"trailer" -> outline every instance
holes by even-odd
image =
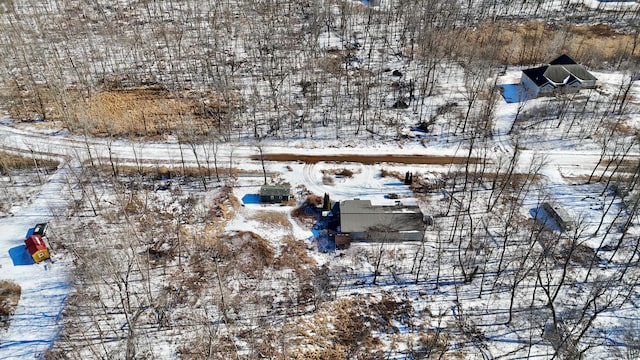
[[[573,229],[575,225],[574,221],[568,213],[559,205],[555,203],[545,202],[539,207],[544,210],[548,217],[552,218],[557,224],[562,231],[569,231]]]

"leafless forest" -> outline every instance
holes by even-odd
[[[629,11],[606,11],[567,1],[422,0],[382,1],[389,6],[371,7],[349,0],[220,0],[22,1],[0,0],[0,106],[13,120],[41,128],[63,128],[80,138],[103,138],[109,147],[116,140],[175,141],[196,160],[171,169],[139,161],[132,165],[111,158],[93,159],[88,139],[84,166],[68,166],[65,187],[73,197],[68,209],[52,222],[55,250],[73,259],[72,292],[67,300],[60,334],[45,359],[146,359],[166,357],[188,359],[334,359],[593,358],[637,358],[640,354],[639,302],[640,248],[638,179],[640,172],[637,124],[630,120],[640,112],[640,102],[629,94],[640,70],[640,13]],[[242,181],[242,171],[233,168],[233,144],[250,143],[261,156],[263,146],[293,141],[322,140],[355,147],[368,141],[460,144],[464,160],[417,179],[412,185],[422,205],[435,219],[422,243],[357,245],[321,265],[294,228],[308,226],[308,219],[273,209],[249,212],[234,195],[233,186]],[[567,52],[594,71],[615,72],[622,78],[617,87],[557,96],[519,106],[506,145],[493,138],[501,89],[489,80],[514,67],[538,65]],[[564,176],[562,186],[544,177],[545,156],[536,154],[528,164],[519,163],[520,155],[544,141],[554,150],[596,148],[601,158],[589,175]],[[523,212],[567,188],[576,207],[591,209],[589,218],[579,218],[571,232],[552,231]],[[421,126],[428,135],[421,139],[407,138],[405,128]],[[158,192],[158,179],[168,177],[181,184]],[[247,231],[226,231],[232,221],[246,221]],[[401,178],[404,174],[385,172],[384,165],[374,165],[378,175]],[[3,174],[14,170],[0,158]],[[495,155],[499,146],[513,149]]]
[[[437,111],[424,100],[438,93],[458,71],[464,73],[466,107],[454,108],[457,117],[463,117],[461,130],[482,121],[476,102],[491,97],[494,91],[483,81],[508,65],[544,63],[556,54],[570,53],[583,63],[597,69],[616,69],[634,71],[638,61],[638,13],[600,11],[568,2],[559,10],[549,1],[400,1],[383,10],[367,7],[355,1],[99,1],[92,3],[77,1],[3,1],[1,7],[2,45],[0,49],[3,103],[14,119],[62,121],[73,132],[119,136],[163,136],[170,132],[186,136],[185,126],[200,135],[213,133],[225,140],[248,137],[313,137],[318,127],[333,127],[335,137],[367,134],[395,136],[405,118],[391,108],[408,104],[418,122],[428,121]],[[409,76],[389,76],[394,69]]]

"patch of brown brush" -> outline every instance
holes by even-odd
[[[418,345],[423,351],[427,351],[432,354],[436,355],[445,353],[449,347],[449,335],[446,333],[440,333],[433,330],[427,330],[421,332],[418,341]]]
[[[331,186],[335,184],[335,181],[333,176],[326,174],[322,176],[322,182],[324,185],[328,185]]]
[[[406,324],[412,310],[412,304],[407,300],[397,300],[386,294],[380,300],[366,299],[362,296],[338,299],[330,303],[325,303],[322,308],[311,317],[301,322],[296,327],[299,350],[295,358],[300,359],[357,358],[363,357],[368,358],[383,357],[383,342],[375,333],[396,333],[400,331],[392,323],[397,322]]]
[[[605,62],[615,63],[621,55],[626,53],[628,57],[640,57],[640,48],[636,48],[633,54],[628,53],[633,48],[634,34],[618,32],[614,27],[605,24],[556,26],[547,22],[535,20],[517,23],[511,21],[503,20],[501,21],[487,21],[472,30],[468,30],[463,36],[466,43],[465,48],[470,53],[484,47],[492,49],[486,53],[493,58],[497,56],[500,63],[524,65],[546,63],[551,60],[548,54],[568,54],[577,61],[588,66],[599,66]]]
[[[268,241],[257,234],[249,231],[241,231],[223,235],[217,239],[214,250],[219,258],[224,260],[227,264],[231,264],[236,269],[246,274],[251,277],[256,277],[261,274],[265,267],[272,265],[274,261],[274,251]]]
[[[159,165],[160,162],[154,165],[151,161],[141,161],[140,166],[122,165],[118,165],[116,159],[114,166],[116,172],[120,175],[137,175],[148,176],[157,179],[169,179],[183,176],[190,177],[201,177],[205,176],[211,179],[215,179],[215,169],[210,167],[203,166],[199,168],[192,166],[175,166],[169,167],[165,165]],[[219,177],[227,177],[230,173],[232,177],[237,177],[239,173],[255,174],[255,171],[246,170],[242,170],[234,168],[223,168],[219,167],[218,170]],[[100,159],[102,164],[95,167],[101,171],[112,173],[114,168],[109,164],[109,159]],[[94,157],[94,161],[99,160]]]
[[[595,263],[599,263],[601,260],[593,249],[583,244],[572,244],[572,240],[567,240],[561,244],[557,250],[555,257],[562,262],[565,262],[569,256],[571,262],[585,266],[590,266],[592,261],[595,261]]]
[[[341,168],[337,169],[325,169],[321,170],[322,174],[324,175],[328,175],[341,176],[350,178],[353,177],[354,173],[353,171],[345,168]]]
[[[21,288],[18,284],[8,281],[0,281],[0,328],[8,327],[9,323],[9,317],[13,314],[15,310],[18,305],[21,294]]]
[[[274,260],[274,267],[278,269],[289,268],[297,272],[303,268],[312,267],[316,266],[315,260],[309,256],[305,243],[301,240],[297,240],[291,236],[287,236],[282,239],[283,243],[279,256]]]
[[[275,226],[286,230],[290,230],[292,226],[286,214],[281,212],[275,211],[257,211],[254,215],[250,217],[250,220],[254,220],[270,226]]]
[[[0,151],[0,174],[7,174],[13,170],[19,170],[37,168],[54,170],[58,166],[58,162],[52,160],[40,159],[34,160],[33,158],[20,156],[15,155]]]
[[[35,118],[47,120],[62,120],[71,132],[86,132],[94,136],[138,137],[155,138],[170,134],[179,134],[181,129],[188,125],[191,135],[206,135],[211,129],[211,124],[215,123],[219,130],[227,130],[231,127],[226,116],[241,107],[240,97],[232,90],[223,96],[210,92],[195,92],[188,90],[168,90],[161,86],[124,87],[120,85],[109,86],[88,95],[83,91],[79,91],[70,86],[62,93],[60,89],[42,85],[28,91],[20,88],[8,88],[8,97],[13,100],[8,105],[9,114],[15,119],[30,120]]]
[[[406,174],[403,174],[398,171],[389,170],[382,168],[380,172],[380,176],[383,177],[390,177],[395,178],[399,180],[404,181],[405,177]]]

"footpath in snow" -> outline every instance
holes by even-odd
[[[62,260],[51,263],[47,261],[39,264],[20,265],[15,254],[21,250],[28,231],[37,223],[48,222],[56,213],[60,213],[67,207],[67,201],[64,197],[65,180],[68,170],[67,166],[60,166],[57,172],[51,176],[43,186],[40,193],[27,204],[14,204],[14,216],[0,219],[0,279],[15,282],[21,286],[21,297],[15,313],[11,318],[9,328],[0,332],[0,359],[23,359],[42,358],[43,354],[52,344],[59,331],[59,318],[69,290],[68,280],[69,268],[67,262]]]

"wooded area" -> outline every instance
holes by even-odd
[[[640,176],[638,131],[640,55],[640,12],[588,6],[579,1],[412,0],[383,2],[381,7],[350,0],[224,0],[24,1],[0,0],[0,108],[7,112],[11,126],[42,130],[41,143],[22,158],[1,138],[0,169],[4,200],[24,203],[29,196],[19,194],[16,177],[28,176],[43,185],[57,162],[40,162],[47,156],[59,156],[59,191],[69,197],[68,208],[52,213],[50,240],[59,254],[69,259],[71,290],[60,318],[62,329],[43,357],[47,359],[177,358],[186,359],[439,359],[531,357],[573,359],[596,357],[634,359],[640,355],[638,180]],[[365,194],[376,180],[397,186],[411,170],[410,190],[432,221],[422,241],[396,244],[381,227],[382,242],[358,244],[335,254],[319,254],[300,233],[312,231],[313,220],[298,207],[248,207],[240,197],[250,187],[304,179],[290,185],[297,205],[315,195],[312,186],[336,190],[361,176]],[[565,53],[604,78],[596,88],[519,101],[506,111],[499,78],[545,63]],[[570,228],[546,223],[543,205],[559,196],[576,217]],[[72,140],[45,144],[63,130]],[[1,216],[12,216],[9,206],[0,206]],[[451,154],[437,153],[440,148],[454,149]]]

